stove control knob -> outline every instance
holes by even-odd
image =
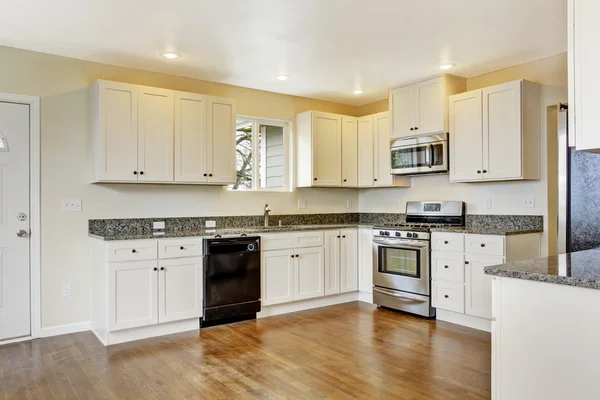
[[[379,231],[379,235],[384,236],[385,234],[385,232],[383,231]]]
[[[385,236],[390,236],[390,232],[389,231],[385,231],[387,232],[384,232]]]
[[[413,237],[413,234],[409,232],[409,233],[406,234],[406,237],[410,238]]]
[[[398,237],[401,237],[401,232],[397,232],[394,234]]]
[[[413,235],[413,238],[418,238],[418,234],[417,233],[413,233],[412,237]]]

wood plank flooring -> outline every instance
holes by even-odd
[[[336,306],[207,329],[108,347],[102,346],[90,332],[67,335],[0,347],[0,399],[324,399],[393,399],[408,400],[431,399],[490,399],[490,334],[442,322],[430,321],[356,302]]]

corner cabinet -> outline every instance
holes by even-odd
[[[235,161],[235,129],[236,107],[234,100],[168,90],[164,89],[100,80],[91,87],[91,117],[90,121],[91,165],[91,182],[118,182],[227,184],[234,183],[236,178]]]
[[[451,96],[449,101],[450,121],[450,182],[461,182],[504,181],[513,180],[540,180],[539,156],[540,151],[539,134],[539,85],[525,80],[519,80]]]
[[[443,75],[437,77],[406,85],[390,90],[389,95],[390,127],[390,139],[396,139],[425,134],[448,132],[448,97],[454,94],[464,92],[466,88],[466,79],[450,75]]]

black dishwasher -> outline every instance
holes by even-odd
[[[260,237],[236,237],[226,238],[217,237],[204,240],[204,306],[201,327],[211,326],[231,322],[256,318],[256,313],[261,310],[261,272]]]

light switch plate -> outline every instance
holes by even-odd
[[[163,221],[154,221],[153,224],[153,229],[157,230],[158,229],[165,229],[165,222]]]
[[[488,209],[492,209],[493,205],[492,198],[488,198],[486,201],[486,208]]]
[[[67,283],[66,283],[62,285],[62,289],[61,292],[63,297],[71,296],[71,284]]]
[[[205,223],[205,227],[208,228],[216,228],[216,221],[212,220],[207,220]]]
[[[346,203],[346,209],[352,209],[352,200],[347,200]]]
[[[307,207],[307,200],[303,199],[299,199],[301,200],[298,200],[298,208],[301,209],[306,209]]]
[[[528,196],[530,197],[526,197],[523,199],[522,206],[524,208],[535,208],[535,197],[533,196]]]
[[[64,212],[78,212],[82,211],[82,199],[79,199],[73,198],[71,199],[62,199],[61,202],[61,210]]]

